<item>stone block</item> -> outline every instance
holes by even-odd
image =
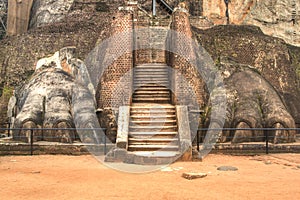
[[[207,174],[205,173],[189,172],[186,172],[182,174],[182,177],[189,180],[200,178],[203,178],[207,176]]]
[[[118,148],[127,149],[128,145],[128,139],[129,127],[130,107],[128,106],[121,106],[119,109],[118,125],[117,138],[116,143]]]

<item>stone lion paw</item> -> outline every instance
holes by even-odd
[[[19,110],[13,125],[15,129],[13,132],[14,139],[29,142],[31,137],[35,141],[41,140],[55,142],[71,143],[80,137],[76,134],[75,127],[78,128],[84,122],[93,120],[92,128],[96,124],[95,119],[95,108],[93,94],[88,88],[92,88],[86,84],[88,81],[79,79],[86,76],[80,75],[80,67],[83,67],[83,63],[73,57],[75,48],[69,47],[56,52],[52,57],[44,59],[38,61],[35,72],[27,84],[16,94],[17,98],[17,110]]]

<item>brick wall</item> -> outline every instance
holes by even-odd
[[[97,49],[95,54],[99,57],[95,58],[100,61],[99,66],[94,66],[97,72],[97,68],[101,68],[102,75],[99,81],[96,96],[97,105],[98,109],[102,110],[98,115],[99,121],[102,128],[106,128],[106,134],[111,141],[115,142],[117,131],[117,127],[118,107],[124,105],[130,105],[131,101],[132,87],[132,77],[133,57],[132,48],[133,44],[132,36],[133,20],[131,11],[121,10],[113,17],[111,36],[108,38],[108,42],[104,45],[105,47],[101,49]]]
[[[171,29],[176,33],[171,33],[169,40],[170,49],[174,52],[170,52],[168,60],[169,65],[173,68],[171,85],[173,92],[173,102],[178,105],[186,105],[195,106],[199,109],[198,105],[203,108],[206,99],[205,92],[205,85],[198,71],[198,67],[196,66],[197,58],[193,44],[194,41],[189,20],[189,16],[188,12],[184,9],[176,9],[172,16],[172,20]]]
[[[106,67],[107,60],[113,60],[113,63],[108,66],[103,73],[99,83],[97,99],[98,108],[114,107],[118,107],[122,105],[130,105],[131,94],[132,84],[132,77],[131,73],[132,65],[132,14],[128,11],[120,11],[116,15],[113,24],[113,32],[111,37],[106,50],[102,65],[101,67]],[[119,58],[118,55],[122,55]]]

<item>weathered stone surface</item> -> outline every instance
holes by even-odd
[[[58,22],[64,18],[66,16],[74,2],[74,0],[54,0],[56,1],[50,0],[35,0],[33,5],[32,8],[31,14],[32,16],[30,22],[30,26],[31,28],[35,27],[39,27],[45,25],[56,22]]]
[[[257,28],[249,26],[219,26],[203,31],[196,30],[196,34],[199,42],[210,54],[224,77],[224,81],[228,90],[227,97],[227,106],[228,110],[226,127],[238,127],[242,128],[265,127],[273,128],[284,127],[295,127],[294,122],[299,125],[300,120],[299,111],[300,107],[299,100],[300,96],[298,84],[299,80],[297,73],[298,68],[296,55],[299,54],[297,46],[292,48],[281,40],[265,35]],[[290,142],[294,140],[294,132],[286,133],[278,131],[272,134],[274,135],[279,134],[283,137],[278,137],[279,140],[274,139],[274,142]],[[263,139],[264,135],[258,132],[249,133],[249,131],[239,131],[237,135]],[[226,133],[228,138],[234,138],[234,133]],[[244,137],[239,142],[250,140]],[[288,138],[284,141],[279,138]],[[238,141],[238,136],[234,141]]]
[[[284,39],[287,43],[295,45],[300,46],[300,25],[299,27],[300,19],[300,1],[296,0],[266,0],[264,1],[253,1],[257,3],[255,3],[249,13],[245,18],[243,24],[249,24],[259,26],[265,34],[277,37]]]
[[[300,19],[299,10],[300,6],[300,2],[295,0],[266,0],[262,1],[256,0],[231,0],[228,5],[229,13],[229,18],[230,24],[242,24],[255,25],[260,27],[265,34],[272,36],[278,37],[284,39],[287,43],[295,45],[300,46],[300,28],[299,23]],[[216,25],[225,24],[227,23],[226,12],[226,3],[222,0],[203,0],[203,14]]]
[[[54,23],[50,26],[46,26],[42,28],[33,29],[25,35],[9,37],[0,41],[0,97],[1,95],[0,102],[0,127],[6,127],[7,118],[6,114],[8,101],[13,92],[14,89],[23,85],[29,78],[33,74],[36,62],[41,58],[47,57],[56,51],[66,46],[75,46],[81,48],[77,48],[77,57],[83,60],[96,45],[106,38],[111,34],[110,27],[111,22],[113,19],[112,17],[118,5],[110,7],[110,12],[95,12],[95,9],[78,10],[74,8],[67,15],[67,16],[58,23]]]
[[[16,91],[17,103],[17,108],[18,112],[13,125],[14,128],[60,128],[80,128],[80,124],[83,123],[82,128],[91,127],[89,123],[93,124],[93,117],[96,118],[95,113],[95,107],[93,95],[94,91],[88,91],[89,80],[83,80],[83,77],[88,78],[83,72],[86,72],[84,63],[74,57],[74,48],[71,47],[62,49],[51,57],[47,59],[43,59],[39,61],[35,72],[29,82],[23,86],[20,90]],[[35,131],[33,137],[34,141],[41,140],[70,143],[77,138],[73,130],[44,130],[43,132]],[[30,130],[14,130],[13,135],[14,139],[28,142],[31,134]],[[94,138],[88,134],[80,135],[82,141],[92,143]]]
[[[192,160],[192,141],[191,137],[189,121],[188,112],[187,106],[176,106],[177,120],[178,126],[178,130],[180,145],[180,151],[182,155],[182,160],[184,161],[188,161]]]
[[[121,106],[119,109],[118,126],[117,136],[116,143],[117,147],[120,148],[127,150],[128,146],[128,141],[129,127],[130,111],[130,107],[128,106]]]
[[[217,170],[222,171],[237,171],[238,169],[238,168],[230,166],[220,166],[222,167],[218,167]]]
[[[182,177],[189,180],[195,179],[202,178],[206,177],[207,175],[208,174],[204,173],[190,172],[186,172],[182,174]]]
[[[5,1],[0,1],[0,40],[5,36],[6,32],[6,28],[7,14],[8,0],[3,0]]]

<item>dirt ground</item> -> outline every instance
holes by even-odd
[[[242,157],[222,155],[210,155],[201,162],[177,162],[166,168],[160,169],[154,172],[137,174],[127,173],[114,170],[102,164],[92,156],[31,156],[0,157],[0,199],[4,200],[23,199],[21,200],[34,199],[120,199],[220,199],[224,200],[231,199],[300,199],[300,154],[277,154],[265,156],[246,156]],[[189,180],[182,178],[183,172],[203,172],[209,175],[204,178]],[[233,166],[238,168],[238,171],[217,171],[218,166]]]

